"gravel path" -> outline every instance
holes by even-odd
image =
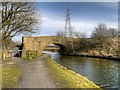
[[[44,64],[45,60],[46,57],[44,56],[37,58],[36,61],[32,62],[28,62],[24,63],[21,64],[22,72],[22,74],[19,82],[18,85],[19,88],[56,88],[55,84],[54,83],[50,77],[49,77],[47,69]]]

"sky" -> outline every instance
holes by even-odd
[[[40,11],[40,15],[41,16],[37,17],[42,19],[42,24],[38,24],[41,28],[37,30],[41,32],[39,33],[37,33],[32,36],[50,36],[57,35],[55,34],[59,31],[64,31],[65,25],[65,20],[66,12],[67,8],[69,8],[71,13],[71,24],[73,28],[74,26],[74,30],[82,32],[85,32],[88,37],[89,37],[94,30],[96,26],[100,23],[104,23],[109,27],[118,28],[118,3],[116,2],[36,2],[35,4],[38,11],[39,13]],[[14,40],[21,40],[22,35],[20,35],[16,37],[15,36]]]

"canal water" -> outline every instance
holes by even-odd
[[[51,52],[45,51],[43,51],[43,53],[51,55],[51,56],[56,62],[69,69],[72,70],[77,73],[86,77],[102,88],[119,88],[120,90],[120,79],[119,77],[120,73],[119,69],[120,65],[120,61],[110,60],[105,59],[93,58],[86,57],[74,56],[62,56],[58,53]]]

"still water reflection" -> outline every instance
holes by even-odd
[[[67,68],[72,70],[86,77],[90,80],[97,84],[98,85],[103,88],[119,88],[120,90],[119,76],[120,72],[119,71],[120,62],[119,61],[111,60],[104,59],[92,58],[85,57],[75,56],[61,56],[61,55],[57,53],[49,52],[44,51],[44,53],[51,55],[54,60],[58,63],[66,67]]]

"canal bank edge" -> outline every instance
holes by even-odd
[[[57,63],[53,60],[51,58],[47,57],[45,64],[48,69],[50,75],[54,80],[57,85],[57,87],[64,88],[96,88],[97,90],[101,90],[101,88],[91,81],[89,80],[85,77],[79,74],[75,73],[75,72],[64,67]]]
[[[120,61],[120,57],[116,57],[108,56],[101,56],[99,55],[95,56],[97,55],[85,54],[78,54],[74,53],[76,54],[70,53],[72,54],[65,54],[65,56],[74,56],[87,57],[97,58],[104,59],[113,60]]]

